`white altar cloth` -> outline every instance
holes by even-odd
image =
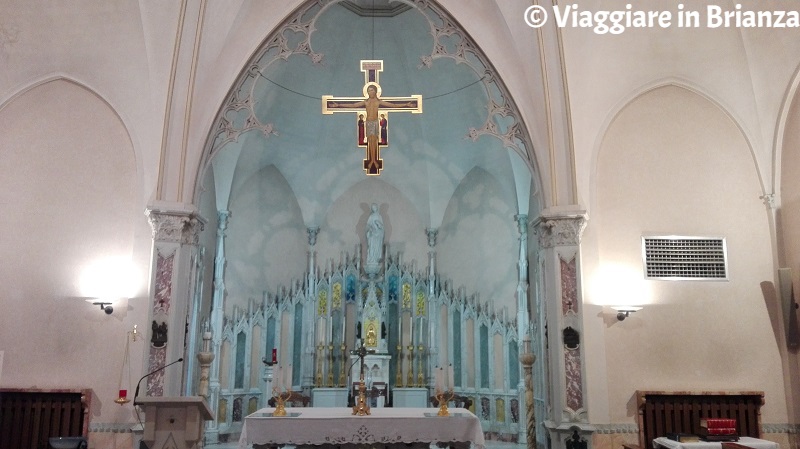
[[[239,444],[239,449],[245,449],[252,445],[305,445],[366,446],[420,443],[465,443],[477,449],[485,449],[485,443],[480,421],[468,410],[461,408],[450,408],[450,417],[437,417],[438,408],[372,408],[369,416],[353,416],[351,408],[336,408],[313,407],[309,408],[286,408],[287,417],[271,417],[274,408],[265,408],[245,417]]]
[[[721,449],[722,445],[720,442],[707,442],[703,441],[687,443],[688,442],[681,443],[664,437],[660,437],[653,440],[655,447],[660,447],[670,449]],[[763,440],[750,437],[740,437],[737,443],[756,449],[779,449],[779,444],[767,440]]]

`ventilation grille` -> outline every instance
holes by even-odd
[[[643,237],[643,254],[646,278],[651,279],[686,280],[727,280],[726,245],[724,239],[716,238],[669,236],[660,236],[658,237]]]

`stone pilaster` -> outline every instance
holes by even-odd
[[[185,319],[191,300],[191,266],[198,249],[199,234],[205,223],[194,210],[150,208],[146,212],[151,225],[153,242],[151,266],[151,288],[152,296],[149,331],[150,346],[146,372],[152,372],[181,358],[186,359],[185,348]],[[183,366],[164,369],[153,374],[147,378],[146,395],[151,396],[180,396],[182,389],[184,371]]]
[[[583,347],[582,314],[582,296],[580,278],[580,239],[586,224],[584,212],[549,214],[545,211],[533,224],[538,238],[544,262],[544,294],[547,305],[547,314],[551,395],[550,399],[551,411],[544,423],[549,432],[553,447],[565,447],[566,439],[575,437],[575,432],[591,446],[591,435],[595,428],[589,424],[586,403],[586,377]]]

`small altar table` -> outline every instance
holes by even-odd
[[[696,442],[679,442],[663,437],[653,439],[654,446],[668,449],[722,449],[722,442],[708,442],[704,441]],[[749,437],[740,437],[736,443],[755,449],[779,449],[779,445],[775,442]]]
[[[353,416],[351,408],[336,408],[312,407],[308,408],[286,408],[287,417],[272,417],[273,408],[265,408],[245,417],[239,444],[239,449],[245,449],[249,447],[290,445],[297,446],[304,445],[350,447],[366,447],[402,445],[420,443],[427,446],[433,443],[444,443],[449,446],[467,447],[472,446],[476,449],[485,449],[483,433],[479,419],[468,410],[461,408],[450,408],[450,417],[437,417],[438,408],[372,408],[369,416]]]

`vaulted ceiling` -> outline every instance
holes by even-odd
[[[491,175],[512,202],[527,204],[534,164],[529,160],[530,142],[515,105],[487,59],[457,23],[437,7],[383,0],[363,0],[356,2],[332,2],[322,6],[314,3],[303,6],[267,38],[242,72],[218,118],[206,150],[214,170],[218,208],[223,209],[231,192],[268,166],[275,166],[291,185],[308,225],[318,223],[336,199],[366,176],[362,167],[364,149],[356,146],[356,114],[321,114],[321,96],[361,97],[364,79],[359,60],[376,59],[385,61],[379,79],[383,97],[421,95],[423,99],[423,114],[390,113],[390,145],[380,151],[385,165],[379,179],[392,185],[413,203],[422,219],[437,227],[454,191],[471,171],[478,167]]]

